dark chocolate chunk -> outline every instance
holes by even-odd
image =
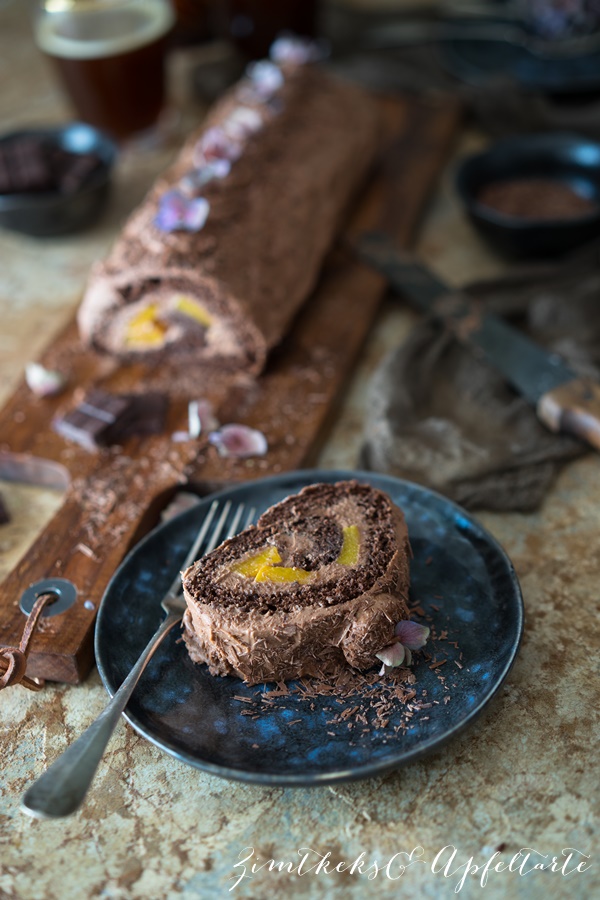
[[[0,193],[35,192],[52,190],[54,181],[47,157],[47,148],[43,142],[31,136],[23,136],[17,139],[4,141],[0,145]]]
[[[23,135],[0,142],[0,194],[52,192],[72,193],[80,189],[101,166],[101,159],[94,153],[73,153],[58,146],[51,145],[48,141],[34,135]]]
[[[79,154],[63,153],[61,164],[57,167],[58,175],[58,188],[63,193],[72,193],[80,189],[93,175],[101,167],[101,160],[95,154]]]
[[[148,435],[160,433],[164,430],[165,422],[168,406],[168,399],[166,395],[156,392],[150,392],[143,394],[127,395],[130,405],[128,422],[123,424],[120,438],[136,435]]]
[[[166,396],[157,393],[126,395],[115,395],[99,389],[95,389],[88,393],[81,404],[61,418],[54,420],[53,427],[57,433],[91,451],[114,444],[134,435],[147,435],[163,431],[168,402]]]

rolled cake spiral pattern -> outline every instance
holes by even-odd
[[[315,285],[324,259],[350,202],[374,158],[379,140],[378,110],[370,98],[358,88],[331,77],[317,66],[300,64],[291,56],[279,65],[269,62],[258,65],[216,105],[202,130],[191,136],[173,166],[158,180],[140,207],[131,216],[106,260],[94,267],[77,319],[83,341],[124,361],[158,361],[166,356],[187,369],[192,366],[261,372],[269,350],[282,339],[296,313]]]
[[[313,485],[273,506],[252,526],[188,568],[182,575],[187,608],[184,618],[184,637],[192,660],[207,664],[212,675],[234,674],[250,684],[284,680],[307,675],[331,675],[349,666],[363,670],[377,663],[376,654],[395,640],[395,624],[408,618],[409,554],[408,534],[403,514],[383,492],[355,481]]]

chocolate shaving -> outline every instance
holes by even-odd
[[[375,670],[363,673],[349,668],[330,678],[304,678],[288,685],[287,695],[291,695],[308,704],[311,712],[315,711],[314,699],[329,697],[344,708],[336,711],[325,723],[330,726],[344,725],[349,731],[359,725],[363,734],[388,728],[392,717],[402,711],[403,721],[392,728],[395,732],[405,730],[413,716],[422,710],[431,708],[433,704],[417,697],[417,691],[413,686],[416,680],[413,672],[406,668],[397,668],[382,679]],[[235,695],[234,699],[253,705],[253,710],[245,709],[240,711],[242,715],[250,715],[254,711],[253,719],[274,710],[281,711],[289,708],[275,702],[284,695],[283,691],[261,688],[255,694],[254,700],[246,696]],[[286,725],[298,724],[302,719],[294,719]],[[338,737],[338,732],[326,731],[329,736]],[[332,712],[331,707],[324,706],[322,712]],[[427,692],[423,690],[420,696],[425,697]],[[351,705],[346,705],[351,700]]]

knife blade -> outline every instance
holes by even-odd
[[[547,351],[500,318],[484,310],[482,305],[462,292],[450,288],[408,254],[399,251],[387,235],[376,231],[361,236],[354,246],[359,258],[382,274],[392,288],[403,296],[418,310],[441,320],[463,344],[468,345],[480,358],[484,359],[533,405],[541,422],[552,431],[570,433],[600,451],[600,384],[592,379],[578,376],[559,355]]]

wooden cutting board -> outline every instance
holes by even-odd
[[[47,618],[33,640],[27,674],[75,684],[85,677],[93,662],[93,630],[96,611],[109,580],[125,554],[157,521],[160,512],[177,488],[190,483],[203,492],[231,483],[307,466],[315,458],[335,412],[335,406],[372,325],[386,287],[382,278],[354,260],[341,241],[327,259],[318,288],[304,307],[285,342],[273,353],[266,371],[255,381],[232,377],[217,384],[199,385],[195,399],[211,399],[221,423],[242,422],[263,431],[270,447],[265,457],[245,460],[223,459],[203,435],[198,441],[173,442],[171,433],[187,428],[187,401],[171,402],[166,432],[152,437],[129,439],[123,446],[92,453],[67,442],[52,431],[52,418],[77,404],[74,394],[98,385],[116,393],[155,382],[156,375],[140,366],[119,367],[81,347],[74,321],[53,343],[39,360],[51,369],[59,361],[71,373],[67,390],[55,398],[37,399],[22,382],[0,415],[0,477],[66,488],[63,505],[0,587],[0,646],[18,645],[25,619],[18,604],[26,587],[45,578],[66,578],[76,586],[77,600],[66,612]],[[453,99],[439,97],[426,100],[399,97],[380,99],[388,127],[380,166],[360,199],[342,238],[376,227],[387,229],[403,248],[410,244],[423,209],[449,150],[460,120],[460,109]]]

